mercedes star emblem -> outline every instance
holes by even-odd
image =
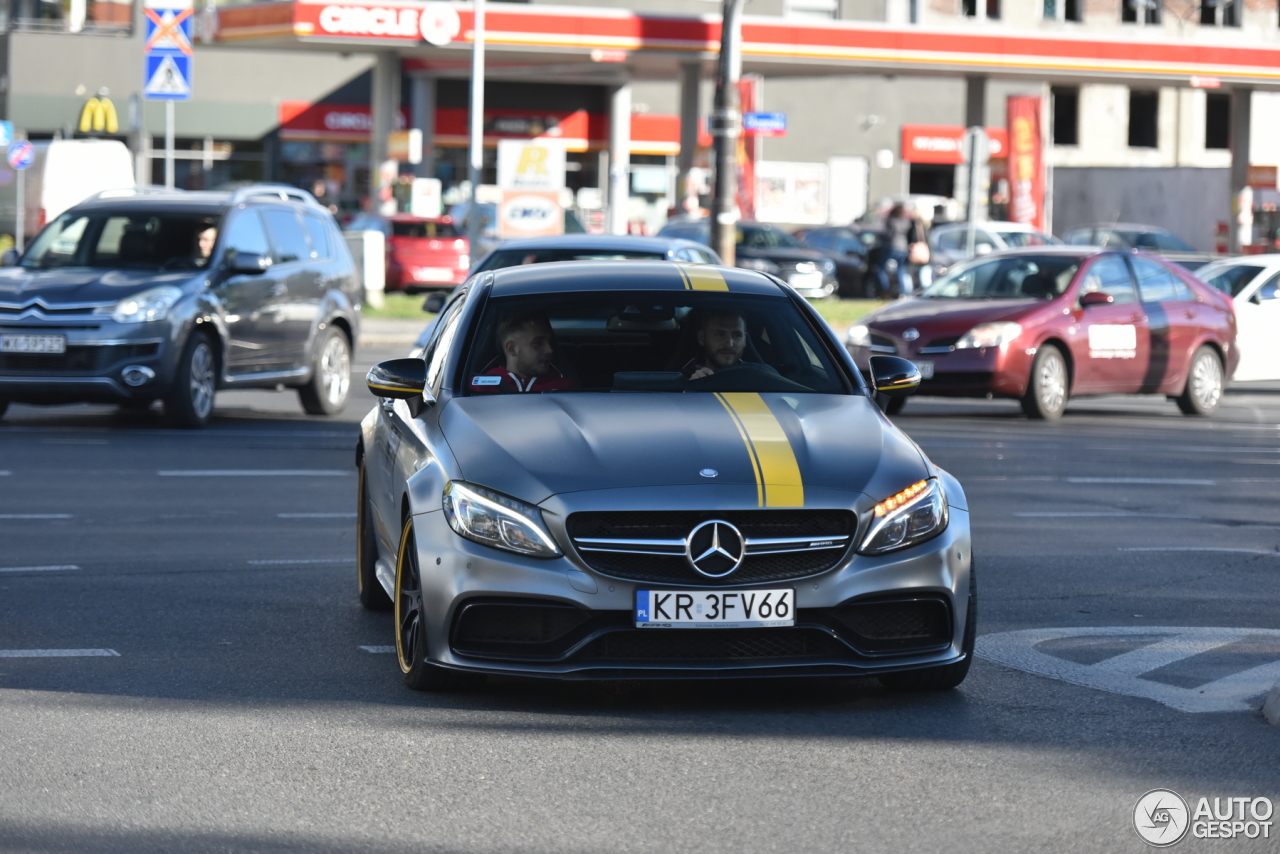
[[[685,540],[685,555],[690,565],[700,574],[713,578],[728,576],[740,566],[745,556],[745,540],[739,530],[730,523],[720,520],[710,520],[697,525]]]
[[[714,469],[710,468],[704,468],[699,472],[701,476],[708,478],[714,478],[718,476],[718,471]]]
[[[903,335],[903,339],[907,341],[912,341],[916,340],[921,336],[917,329],[912,327],[904,330]]]

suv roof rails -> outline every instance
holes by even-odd
[[[86,202],[104,199],[121,198],[143,195],[159,195],[184,194],[184,190],[177,188],[170,188],[154,185],[130,187],[104,190],[93,194],[82,201]]]
[[[290,185],[273,183],[261,183],[239,188],[232,193],[231,204],[237,204],[251,198],[274,197],[281,200],[301,203],[316,208],[323,208],[310,193]]]

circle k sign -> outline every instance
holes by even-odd
[[[450,3],[428,2],[411,6],[373,5],[326,5],[320,10],[315,27],[321,34],[386,37],[420,39],[437,46],[447,45],[461,33],[461,21],[457,12]]]

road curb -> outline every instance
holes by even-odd
[[[1263,713],[1268,722],[1273,725],[1280,726],[1280,681],[1278,681],[1272,688],[1263,706]]]

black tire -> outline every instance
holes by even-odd
[[[419,691],[441,691],[456,688],[478,687],[485,680],[483,675],[458,672],[430,663],[427,659],[427,647],[424,614],[424,604],[420,571],[412,520],[407,519],[404,527],[397,556],[394,607],[397,658],[407,687]]]
[[[1051,344],[1040,347],[1033,362],[1026,392],[1021,401],[1023,411],[1032,419],[1055,420],[1061,417],[1069,399],[1069,374],[1065,357],[1059,348]]]
[[[955,689],[965,680],[973,659],[976,635],[977,596],[974,569],[971,564],[970,573],[970,582],[965,631],[962,643],[963,660],[952,664],[909,671],[881,675],[877,678],[885,688],[895,691],[940,691]]]
[[[321,332],[316,341],[312,360],[310,380],[298,389],[301,405],[307,414],[322,416],[331,416],[342,412],[347,402],[350,386],[351,354],[351,344],[342,329],[329,325]]]
[[[1221,401],[1224,385],[1224,372],[1221,360],[1213,349],[1207,346],[1200,346],[1189,363],[1186,385],[1183,392],[1176,400],[1181,413],[1194,416],[1207,416],[1216,411]]]
[[[896,415],[900,413],[906,405],[907,397],[890,397],[886,404],[884,410],[887,415]]]
[[[183,429],[197,429],[207,426],[213,412],[217,386],[219,365],[217,350],[211,337],[203,332],[191,334],[183,349],[175,371],[172,385],[164,399],[164,410],[166,419],[170,426]]]
[[[382,612],[391,610],[393,603],[376,577],[376,564],[377,556],[376,535],[372,522],[365,477],[365,469],[362,463],[359,470],[357,520],[357,576],[358,598],[363,607],[368,610]]]

